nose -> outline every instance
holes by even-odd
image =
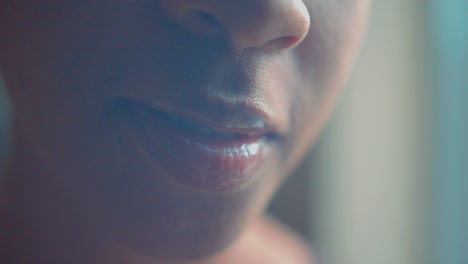
[[[234,50],[241,50],[251,48],[256,48],[268,51],[280,51],[294,46],[301,42],[307,34],[310,24],[310,19],[308,11],[302,0],[161,0],[162,7],[169,17],[184,28],[198,34],[215,35],[219,35],[223,36]]]

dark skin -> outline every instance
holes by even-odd
[[[3,167],[6,160],[7,152],[9,141],[11,125],[11,103],[7,94],[6,88],[4,86],[3,80],[0,74],[0,170],[3,170]]]
[[[322,0],[240,1],[184,0],[118,0],[70,1],[54,0],[36,1],[30,0],[16,1],[4,0],[0,4],[0,66],[15,106],[13,151],[5,176],[5,196],[0,218],[3,249],[0,262],[22,263],[285,263],[285,258],[295,264],[313,262],[310,253],[300,238],[264,215],[264,208],[282,182],[301,160],[314,141],[331,111],[348,75],[364,29],[369,0],[326,1]],[[172,179],[174,172],[165,168],[163,160],[153,159],[135,142],[133,134],[114,107],[119,98],[134,98],[150,103],[164,103],[176,108],[190,108],[202,116],[220,113],[214,120],[234,119],[252,110],[260,112],[276,131],[263,163],[247,173],[252,179],[231,192],[201,191]],[[193,10],[205,15],[193,17]],[[229,107],[237,110],[230,112],[222,112]]]

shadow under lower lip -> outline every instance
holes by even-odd
[[[174,178],[197,189],[208,191],[216,191],[229,190],[242,185],[248,181],[265,158],[268,148],[268,141],[263,137],[220,138],[199,136],[175,126],[166,119],[147,113],[142,109],[128,108],[125,116],[135,130],[137,138],[152,157]]]

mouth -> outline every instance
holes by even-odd
[[[243,122],[232,122],[232,115],[223,122],[216,122],[191,112],[150,106],[137,100],[126,98],[120,98],[114,101],[114,105],[127,116],[138,140],[149,155],[160,165],[164,168],[168,175],[180,182],[198,190],[209,191],[225,191],[235,189],[245,185],[254,180],[256,172],[264,161],[270,151],[272,142],[276,140],[278,136],[272,128],[260,115],[251,114],[248,118],[242,117]]]

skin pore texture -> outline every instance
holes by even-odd
[[[280,185],[307,153],[333,108],[347,78],[364,31],[370,0],[84,0],[74,1],[52,0],[2,0],[0,4],[0,69],[15,108],[14,135],[11,154],[4,176],[4,195],[0,210],[0,263],[175,263],[310,263],[312,259],[305,243],[286,228],[264,215],[263,210]]]

